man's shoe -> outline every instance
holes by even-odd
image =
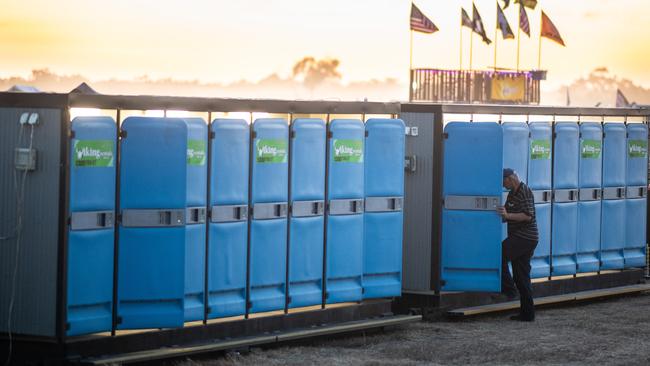
[[[532,318],[525,318],[520,315],[514,315],[509,318],[509,319],[515,321],[530,322],[534,322],[534,317]]]

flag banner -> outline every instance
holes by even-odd
[[[465,9],[461,7],[461,26],[468,27],[468,28],[472,29],[474,28],[473,23]]]
[[[414,31],[425,33],[433,33],[439,30],[433,22],[428,18],[412,3],[410,19],[410,29]]]
[[[526,11],[523,5],[520,5],[519,24],[520,29],[529,37],[530,37],[530,24],[527,15]]]
[[[616,107],[619,108],[623,108],[631,106],[627,99],[624,95],[620,89],[617,89],[616,98]]]
[[[503,38],[506,39],[513,39],[516,37],[515,36],[508,22],[506,17],[501,8],[497,2],[497,29],[500,29],[502,33]]]
[[[531,9],[535,9],[535,8],[537,5],[538,1],[536,0],[515,0],[514,3],[518,3],[522,5]]]
[[[489,45],[492,41],[487,37],[486,31],[483,24],[482,19],[475,5],[473,3],[473,17],[472,21],[473,25],[473,31],[481,36],[483,41],[484,42]]]
[[[497,102],[524,102],[525,98],[526,82],[526,76],[495,75],[491,80],[490,97],[491,100]]]
[[[545,37],[550,39],[554,41],[563,46],[566,46],[557,28],[546,14],[542,11],[541,37]]]
[[[502,0],[504,3],[503,9],[509,8],[508,7],[510,3],[510,0]]]

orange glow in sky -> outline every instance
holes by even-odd
[[[339,58],[344,82],[373,79],[396,78],[406,83],[409,60],[409,22],[410,2],[401,0],[330,0],[326,1],[268,0],[227,1],[223,0],[101,0],[4,0],[0,17],[0,76],[27,76],[32,69],[47,68],[59,74],[81,74],[93,79],[148,77],[196,80],[204,82],[230,82],[242,79],[256,81],[273,73],[288,77],[294,63],[305,55]],[[531,38],[524,36],[521,41],[521,68],[536,68],[541,7],[555,23],[567,45],[566,49],[545,39],[542,46],[542,68],[549,70],[548,87],[554,87],[585,75],[596,67],[605,66],[614,74],[650,88],[650,15],[650,0],[540,0],[536,11],[528,11],[531,24]],[[420,0],[414,2],[441,30],[433,35],[414,34],[414,67],[459,68],[460,6],[471,14],[471,0]],[[479,37],[474,36],[473,67],[484,69],[493,66],[494,47],[481,44]],[[515,68],[517,41],[503,41],[499,35],[498,48],[498,67]],[[475,0],[490,38],[494,38],[496,17],[495,0]],[[512,28],[517,33],[517,7],[512,5],[505,12]],[[464,68],[469,64],[469,29],[463,31]]]

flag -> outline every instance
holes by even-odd
[[[616,107],[619,108],[623,108],[631,106],[627,99],[621,91],[620,89],[617,89],[616,100]]]
[[[468,28],[473,29],[473,23],[465,9],[461,7],[461,26],[468,27]]]
[[[434,23],[429,19],[413,4],[412,5],[410,19],[410,29],[414,31],[425,33],[433,33],[439,30]]]
[[[536,0],[515,0],[514,3],[519,3],[523,6],[527,7],[531,9],[535,9],[536,6],[538,1]]]
[[[503,9],[505,9],[509,6],[510,0],[503,0],[504,4]]]
[[[511,29],[508,22],[506,17],[501,8],[497,2],[497,29],[500,29],[502,33],[503,38],[506,39],[515,38],[514,34]]]
[[[550,39],[558,43],[563,46],[566,46],[559,32],[556,27],[544,12],[542,11],[541,37],[545,37]]]
[[[475,5],[473,3],[473,17],[472,21],[473,25],[473,31],[478,34],[481,35],[483,42],[484,42],[489,45],[492,41],[487,37],[485,29],[483,24],[482,19]]]
[[[527,15],[526,11],[523,5],[520,5],[519,26],[522,31],[528,36],[530,37],[530,24]]]
[[[571,103],[570,98],[569,88],[567,85],[566,92],[566,106],[570,106]]]

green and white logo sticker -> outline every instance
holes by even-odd
[[[74,167],[112,167],[114,164],[114,154],[113,150],[114,144],[112,140],[74,140]]]
[[[546,160],[550,159],[551,152],[550,141],[548,140],[532,140],[530,147],[530,158],[534,160],[538,159],[542,159]]]
[[[628,156],[632,158],[645,158],[647,155],[647,140],[628,140]]]
[[[203,140],[189,140],[187,146],[187,165],[205,165],[206,161],[206,142]]]
[[[256,163],[287,163],[287,141],[283,139],[257,139],[255,144],[256,154]]]
[[[359,139],[333,139],[333,158],[334,162],[338,162],[363,163],[363,141]]]
[[[601,152],[602,148],[602,144],[600,140],[582,140],[581,145],[581,158],[593,158],[595,159],[600,157]]]

